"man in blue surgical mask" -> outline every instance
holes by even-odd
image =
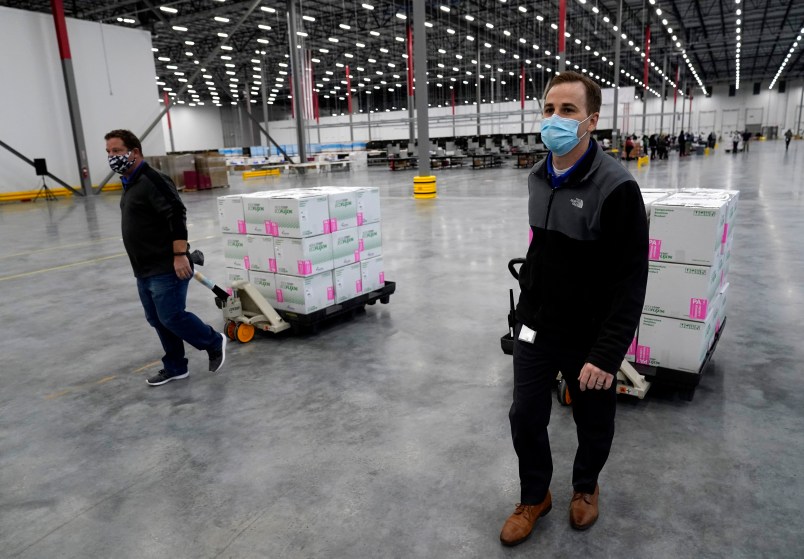
[[[552,79],[546,90],[541,135],[549,156],[535,165],[528,177],[528,214],[533,236],[519,279],[521,294],[516,311],[513,402],[509,414],[514,447],[519,460],[520,502],[504,525],[499,538],[504,545],[516,545],[529,537],[537,520],[553,508],[550,488],[553,466],[547,430],[555,381],[560,370],[569,387],[578,442],[572,473],[572,489],[557,494],[557,500],[569,504],[569,524],[577,530],[589,529],[599,517],[599,476],[609,454],[613,438],[616,397],[616,373],[634,336],[644,301],[648,266],[648,234],[646,214],[637,182],[619,162],[603,152],[591,135],[598,125],[602,91],[589,77],[573,72],[563,72]]]

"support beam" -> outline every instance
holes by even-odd
[[[0,140],[0,146],[24,161],[32,167],[34,167],[34,161],[28,158],[4,142]],[[61,185],[68,189],[70,191],[77,195],[81,196],[85,195],[82,192],[75,189],[59,178],[48,171],[47,176],[51,178]]]
[[[621,47],[619,37],[615,42],[614,90],[614,98],[612,136],[612,145],[614,149],[620,150],[620,132],[618,124],[619,85],[620,77],[620,55]],[[619,4],[617,22],[617,28],[622,30],[622,22],[623,0],[619,0]]]
[[[70,119],[79,178],[83,195],[90,193],[92,189],[88,160],[74,73],[64,10],[63,0],[51,0],[51,5],[62,67]]]
[[[303,71],[299,53],[296,34],[298,27],[297,21],[298,17],[296,11],[296,0],[287,0],[288,33],[292,74],[293,92],[293,100],[295,107],[296,134],[297,138],[299,158],[299,163],[303,164],[307,162],[304,123],[304,94],[302,86],[302,75]],[[298,171],[303,172],[305,167],[300,167]]]
[[[415,91],[416,111],[418,134],[418,147],[417,151],[419,176],[430,176],[429,141],[427,67],[427,49],[425,19],[426,13],[425,0],[413,0],[414,27],[413,31],[415,39],[414,48],[414,69],[417,86]]]
[[[559,59],[559,72],[564,72],[566,68],[566,39],[565,35],[566,21],[566,0],[559,0],[558,43],[557,47]]]
[[[476,76],[476,103],[477,125],[477,129],[476,133],[479,138],[481,134],[481,111],[482,89],[482,85],[480,79],[481,72],[480,41],[477,40],[478,45],[477,50],[477,65],[475,74]]]
[[[667,81],[663,78],[662,81],[661,98],[660,119],[659,134],[663,134],[664,105],[665,103],[666,91],[666,85]],[[663,66],[662,70],[663,76],[666,76],[667,68],[667,54],[665,51],[663,62]]]
[[[265,145],[269,144],[269,138],[267,134],[269,118],[268,113],[267,90],[267,81],[266,66],[268,62],[266,50],[261,52],[265,53],[262,56],[262,62],[260,67],[262,108],[262,112],[263,116],[262,123],[264,123],[265,131],[263,134],[265,137]]]
[[[408,148],[409,154],[415,143],[415,118],[414,81],[414,48],[412,26],[408,25],[406,29],[407,35],[406,47],[408,56],[407,61],[407,101],[409,125],[409,141]]]

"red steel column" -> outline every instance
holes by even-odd
[[[559,5],[558,39],[558,53],[560,57],[559,64],[559,71],[561,72],[565,70],[566,66],[565,59],[566,59],[565,50],[566,43],[565,39],[566,9],[566,0],[560,0]]]
[[[51,4],[60,56],[61,60],[74,143],[82,192],[85,196],[92,191],[86,147],[80,112],[74,72],[72,64],[71,54],[64,11],[63,0],[51,0]]]

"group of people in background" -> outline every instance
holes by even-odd
[[[693,145],[707,147],[711,150],[715,150],[718,140],[717,134],[713,131],[706,136],[702,133],[694,134],[682,131],[677,135],[661,133],[646,134],[640,137],[635,134],[625,136],[624,149],[626,161],[632,161],[641,156],[650,155],[650,160],[666,160],[669,152],[677,146],[680,158],[688,156]],[[752,139],[752,133],[747,131],[735,131],[728,137],[732,143],[732,153],[749,152]],[[784,134],[785,150],[789,150],[790,143],[794,135],[789,128]],[[602,144],[604,150],[609,150],[612,146],[610,139],[603,139]]]

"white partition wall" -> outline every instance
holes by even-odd
[[[0,74],[4,83],[0,90],[0,138],[28,158],[45,158],[50,172],[77,188],[80,184],[63,78],[52,15],[0,7]],[[151,40],[149,32],[67,18],[67,25],[92,182],[98,184],[108,172],[103,135],[113,128],[127,128],[139,135],[160,112]],[[36,189],[39,181],[32,167],[0,147],[0,193]],[[157,126],[142,146],[146,154],[165,154],[162,126]]]

